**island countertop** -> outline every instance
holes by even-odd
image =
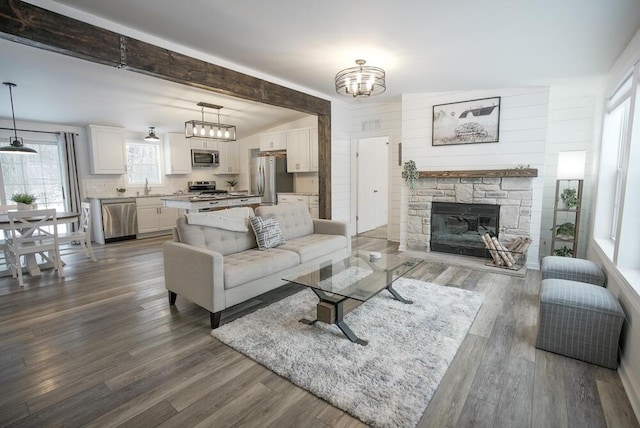
[[[244,193],[240,194],[229,193],[231,194],[216,194],[194,195],[171,196],[161,197],[162,202],[165,207],[185,209],[189,212],[194,212],[212,210],[230,207],[235,207],[249,205],[256,205],[261,203],[261,195],[248,194]]]

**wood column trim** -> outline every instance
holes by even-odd
[[[0,1],[0,38],[42,49],[105,65],[116,67],[174,82],[248,100],[303,112],[318,116],[319,170],[319,209],[321,218],[331,218],[331,102],[308,94],[175,52],[138,40],[17,0]]]

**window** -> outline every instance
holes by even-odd
[[[4,200],[6,204],[13,204],[10,199],[14,193],[30,193],[36,195],[36,203],[39,208],[54,208],[60,211],[65,211],[65,182],[63,174],[62,154],[58,142],[41,142],[25,141],[25,146],[33,148],[39,153],[35,155],[0,154],[0,166],[2,173]]]
[[[160,145],[157,143],[150,142],[126,141],[127,173],[128,183],[131,185],[144,185],[146,181],[150,184],[161,184],[160,151]]]
[[[610,238],[615,241],[617,237],[618,220],[621,198],[622,186],[624,175],[624,144],[626,140],[627,129],[628,109],[630,99],[626,97],[626,100],[605,118],[607,130],[605,135],[607,140],[602,142],[610,148],[612,158],[616,158],[615,169],[615,189],[613,193],[612,213]]]

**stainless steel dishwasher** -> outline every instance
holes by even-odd
[[[104,237],[105,243],[129,239],[135,239],[138,227],[137,222],[137,212],[135,198],[118,198],[116,199],[105,199],[101,201],[102,211],[102,218]]]

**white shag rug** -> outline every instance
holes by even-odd
[[[404,297],[415,302],[408,305],[395,300],[385,290],[344,317],[345,321],[358,337],[370,341],[366,347],[350,342],[336,326],[319,323],[312,326],[298,322],[302,318],[314,318],[317,298],[311,290],[307,289],[211,331],[213,336],[299,386],[370,425],[378,427],[413,427],[418,423],[471,325],[484,299],[483,294],[455,288],[440,286],[416,280],[401,278],[394,283],[394,288]]]

